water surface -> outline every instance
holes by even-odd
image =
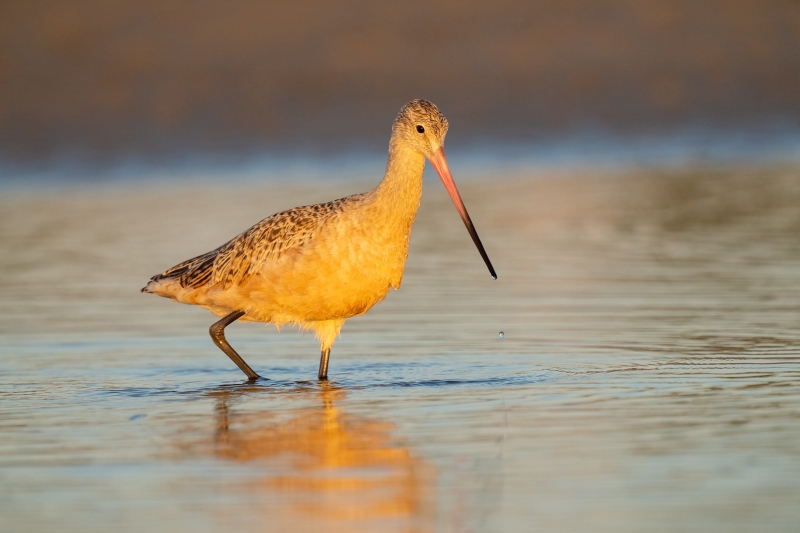
[[[320,531],[631,531],[796,531],[800,524],[800,214],[800,174],[795,165],[561,174],[530,173],[462,184],[462,193],[500,278],[492,282],[441,186],[430,181],[416,222],[403,287],[366,315],[348,321],[332,353],[329,384],[315,381],[319,347],[312,336],[256,324],[233,324],[227,338],[265,379],[251,385],[207,337],[210,313],[137,292],[151,274],[216,246],[270,213],[296,205],[326,200],[365,189],[372,183],[203,183],[9,191],[0,198],[0,523],[3,531]]]

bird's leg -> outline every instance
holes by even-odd
[[[224,328],[246,314],[241,311],[237,311],[228,315],[219,321],[215,323],[210,327],[209,331],[213,341],[248,377],[252,381],[260,377],[239,355],[230,345],[225,338],[224,333]]]
[[[330,354],[330,347],[321,351],[321,355],[319,368],[318,379],[327,381],[328,366]]]

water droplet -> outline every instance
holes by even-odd
[[[504,336],[505,336],[503,331],[501,331],[498,333],[498,337],[500,338],[504,338]]]

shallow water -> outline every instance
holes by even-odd
[[[217,531],[222,530],[331,531],[797,531],[800,521],[800,172],[795,166],[761,168],[631,170],[615,175],[536,173],[461,184],[462,193],[500,278],[492,282],[441,186],[430,181],[415,225],[403,288],[365,316],[348,321],[333,350],[329,384],[315,382],[319,348],[312,336],[253,324],[232,324],[227,338],[266,379],[252,385],[208,339],[209,313],[137,292],[148,277],[181,260],[214,247],[273,211],[357,192],[370,184],[204,184],[8,192],[0,198],[0,524],[2,531]]]

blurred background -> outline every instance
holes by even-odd
[[[378,3],[360,0],[276,2],[258,0],[206,1],[41,0],[0,3],[0,171],[9,176],[51,171],[59,175],[138,164],[179,167],[191,161],[227,165],[256,160],[358,154],[384,157],[391,121],[401,106],[413,97],[431,99],[451,120],[450,147],[467,153],[502,154],[542,161],[592,157],[705,158],[784,156],[800,147],[800,5],[796,0],[521,0]]]

